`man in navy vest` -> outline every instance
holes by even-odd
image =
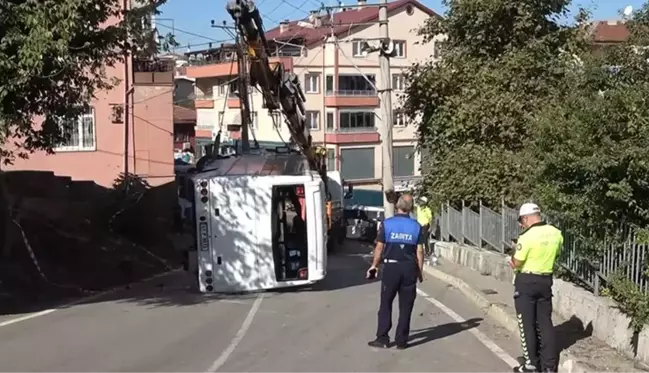
[[[411,195],[405,194],[400,196],[395,206],[397,211],[394,217],[386,219],[379,229],[373,262],[367,273],[367,278],[372,278],[378,271],[378,267],[381,261],[384,265],[382,278],[380,307],[378,313],[378,323],[376,339],[367,344],[372,347],[385,348],[389,346],[390,340],[388,334],[392,326],[392,304],[395,297],[399,293],[399,316],[395,339],[397,349],[404,349],[408,347],[411,316],[416,296],[417,281],[423,281],[422,273],[424,260],[424,246],[425,238],[421,225],[414,219],[410,217],[413,206],[413,199]]]

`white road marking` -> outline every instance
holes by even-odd
[[[477,338],[482,344],[499,358],[511,367],[518,366],[519,364],[518,360],[513,357],[501,348],[492,340],[476,328],[472,328],[467,330]],[[417,293],[423,297],[429,302],[441,310],[458,323],[464,323],[467,321],[444,304],[430,296],[421,289],[417,288]],[[367,258],[365,258],[367,262]]]
[[[499,358],[507,364],[512,367],[519,365],[517,360],[501,348],[492,340],[479,330],[475,328],[472,328],[467,330],[487,348],[491,351]],[[425,298],[429,302],[441,310],[458,323],[463,323],[467,321],[451,309],[442,303],[430,296],[420,289],[417,289],[417,293]]]
[[[223,351],[219,357],[210,367],[207,372],[215,372],[224,365],[227,360],[234,351],[243,338],[250,327],[254,318],[260,307],[264,294],[259,294],[255,300],[239,330],[234,337],[231,342],[229,346]]]
[[[19,317],[0,322],[0,328],[32,319],[50,314],[52,313],[72,306],[81,304],[124,289],[124,287],[119,287],[78,299],[74,301],[49,309],[29,314]],[[124,286],[130,286],[146,282],[168,275],[177,271],[177,270],[161,273],[150,277]]]

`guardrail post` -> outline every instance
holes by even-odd
[[[465,207],[465,202],[466,201],[462,200],[461,221],[461,244],[465,244],[466,243],[465,234],[465,214],[466,216]]]
[[[479,200],[479,237],[478,239],[479,241],[478,245],[481,249],[483,246],[483,218],[483,205],[481,200]]]
[[[446,201],[446,236],[448,237],[447,241],[451,241],[451,201]]]
[[[600,263],[596,261],[591,264],[593,265],[595,272],[594,270],[593,288],[593,292],[595,296],[600,296]]]
[[[506,220],[505,207],[504,198],[502,198],[501,201],[501,246],[500,244],[501,253],[505,253],[505,235],[506,229],[505,231]]]

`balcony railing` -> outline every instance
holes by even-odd
[[[228,60],[222,59],[191,59],[187,61],[189,66],[200,66],[216,64],[231,63],[232,63],[237,60],[235,59],[226,59]]]
[[[202,93],[195,93],[194,96],[195,100],[212,100],[216,97],[215,96],[212,92],[204,93],[200,92]]]
[[[175,62],[168,60],[133,60],[133,72],[138,73],[143,72],[143,73],[166,72],[173,72],[175,67]]]
[[[339,96],[362,97],[370,97],[377,96],[377,91],[375,90],[340,90],[332,91],[334,90],[329,90],[324,94],[327,96]]]
[[[326,128],[326,132],[331,133],[372,133],[377,131],[377,130],[376,126],[363,126],[361,127],[351,127],[329,128],[331,127]]]

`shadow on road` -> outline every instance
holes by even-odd
[[[594,329],[591,322],[585,328],[582,321],[578,317],[573,315],[570,319],[554,326],[555,333],[557,361],[560,361],[561,352],[571,347],[580,340],[591,337]],[[521,355],[517,359],[520,364],[524,364],[525,360]]]
[[[411,331],[409,342],[412,347],[424,344],[436,340],[445,338],[479,326],[483,318],[473,318],[461,323],[455,322],[438,325],[432,327],[421,329]]]
[[[164,274],[157,278],[130,285],[119,287],[109,293],[89,294],[79,297],[73,295],[29,305],[30,306],[6,308],[7,305],[0,307],[5,315],[36,312],[50,308],[55,308],[59,305],[74,302],[72,305],[101,303],[106,302],[132,303],[146,307],[183,307],[209,303],[225,299],[245,301],[251,300],[257,296],[258,292],[238,294],[203,294],[198,292],[194,276],[187,272],[180,270]],[[363,285],[370,283],[365,278],[365,272],[367,265],[362,256],[351,255],[347,252],[333,254],[328,257],[328,272],[326,277],[323,281],[307,287],[300,287],[269,291],[268,294],[310,292],[325,292]]]

